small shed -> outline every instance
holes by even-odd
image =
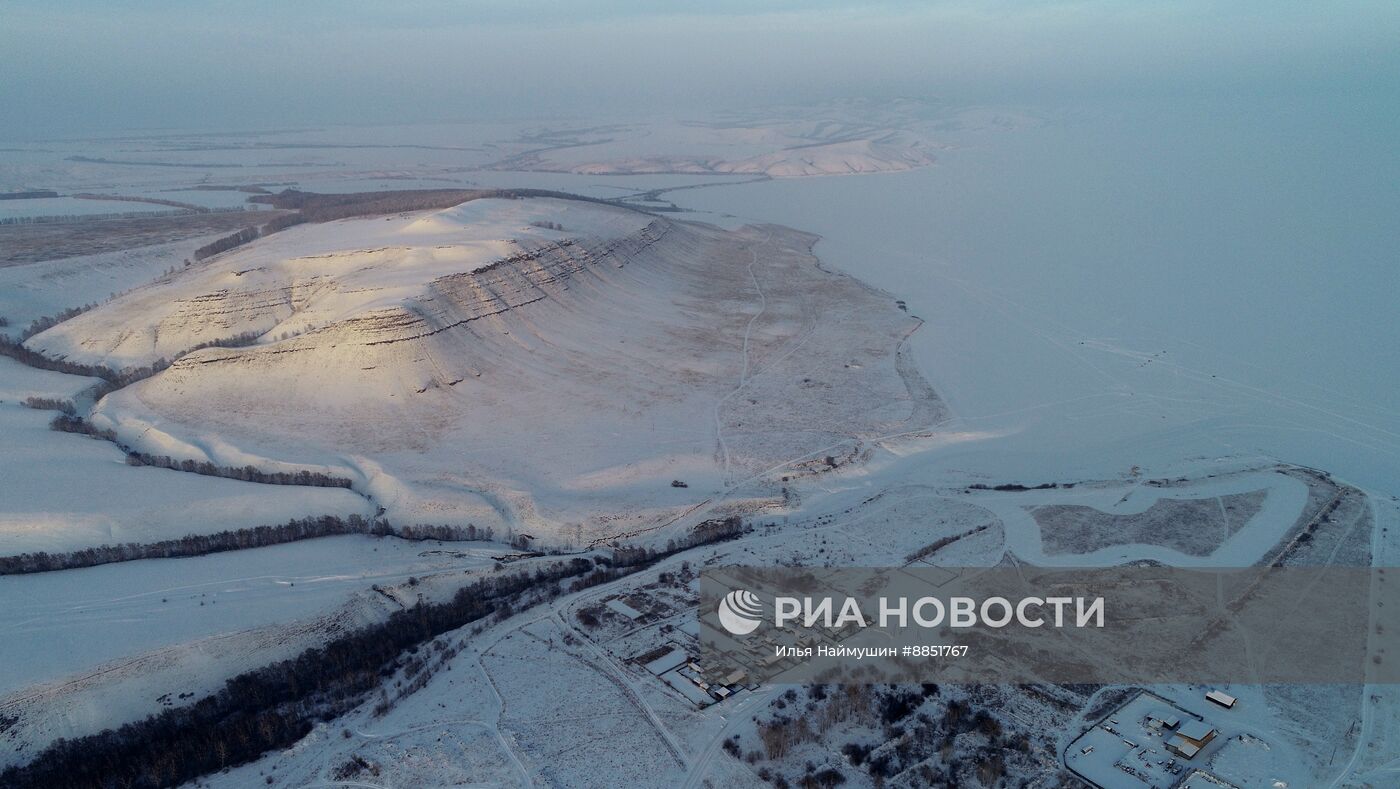
[[[1233,707],[1237,701],[1235,697],[1217,690],[1211,690],[1206,695],[1206,699],[1218,705],[1228,709]]]

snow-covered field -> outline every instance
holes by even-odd
[[[141,451],[273,470],[320,469],[351,478],[355,490],[263,485],[127,465],[113,444],[46,429],[53,413],[20,407],[23,397],[74,398],[95,381],[0,362],[0,554],[150,541],[324,514],[386,514],[396,525],[469,523],[567,548],[612,539],[658,545],[704,519],[744,513],[756,527],[740,540],[672,557],[653,570],[440,638],[424,652],[447,655],[424,687],[375,712],[375,698],[289,748],[201,782],[211,785],[761,785],[760,768],[795,779],[827,767],[864,786],[873,774],[836,751],[841,738],[894,752],[874,718],[842,722],[827,739],[769,759],[758,731],[780,714],[786,688],[762,688],[701,709],[632,660],[654,641],[685,642],[683,602],[664,621],[587,627],[577,615],[614,599],[660,599],[647,585],[689,563],[990,566],[1007,559],[1041,565],[1096,566],[1143,560],[1212,568],[1263,563],[1332,500],[1338,516],[1283,561],[1394,564],[1399,550],[1400,368],[1391,311],[1396,204],[1368,173],[1346,167],[1312,180],[1313,196],[1282,189],[1259,201],[1236,189],[1270,165],[1248,142],[1274,132],[1313,145],[1307,133],[1243,127],[1186,132],[1173,121],[895,103],[709,119],[515,127],[491,124],[309,130],[230,139],[165,137],[7,152],[0,167],[6,185],[156,196],[222,208],[242,203],[243,191],[172,192],[203,183],[349,191],[392,188],[539,187],[692,212],[643,215],[619,207],[554,200],[475,201],[453,209],[299,226],[187,268],[182,263],[207,238],[0,269],[0,311],[12,335],[36,318],[97,301],[100,306],[28,340],[46,354],[119,367],[174,357],[200,343],[250,335],[250,347],[204,349],[96,404],[91,420]],[[504,546],[344,536],[194,558],[143,561],[0,580],[0,765],[20,761],[57,737],[87,734],[212,692],[230,675],[285,657],[421,599],[444,599],[466,580],[488,572]],[[1230,730],[1258,738],[1229,743],[1204,766],[1247,787],[1265,765],[1290,786],[1388,785],[1400,750],[1400,699],[1388,688],[1241,688]],[[1016,777],[1052,780],[1098,693],[1055,701],[1023,692],[985,699],[1011,733],[1030,732],[1039,767]],[[1193,151],[1165,145],[1166,164],[1110,141],[1204,139]],[[903,765],[892,785],[927,784],[937,756]],[[962,731],[942,756],[975,761],[982,742]],[[957,691],[925,704],[929,713],[982,697]],[[1154,688],[1189,708],[1200,688]],[[785,177],[882,171],[867,178]],[[727,738],[762,758],[734,758]],[[1328,470],[1336,483],[1291,465]]]
[[[0,578],[0,588],[12,591],[25,605],[5,610],[0,625],[20,638],[5,643],[0,685],[10,688],[60,679],[123,657],[226,633],[313,618],[339,608],[352,593],[366,592],[374,584],[395,586],[409,577],[490,565],[491,549],[462,547],[438,542],[419,543],[393,538],[346,535],[198,557],[117,563],[96,568]]]
[[[785,177],[901,171],[929,165],[943,146],[938,137],[946,130],[1021,123],[1016,114],[971,112],[935,102],[909,100],[883,104],[837,102],[815,107],[774,108],[716,118],[613,118],[606,122],[506,123],[483,122],[292,129],[223,136],[177,130],[115,138],[16,143],[0,160],[0,190],[46,190],[153,197],[215,207],[237,204],[236,192],[190,192],[193,186],[260,186],[274,190],[291,185],[318,191],[364,191],[389,188],[434,188],[470,180],[506,186],[514,173],[531,173],[530,184],[546,188],[560,181],[545,174],[572,174],[609,177],[663,175],[665,187],[685,185],[685,175]],[[159,210],[158,206],[135,203],[94,202],[94,206],[130,206],[132,210]],[[48,211],[24,205],[11,213],[46,216]]]
[[[295,655],[349,629],[371,623],[420,598],[431,599],[455,588],[464,572],[489,566],[495,550],[451,544],[349,535],[198,557],[127,562],[92,568],[0,578],[0,599],[5,601],[0,629],[13,636],[0,645],[0,713],[13,719],[0,763],[8,765],[55,737],[80,736],[218,691],[227,677]]]
[[[498,169],[601,175],[627,175],[653,173],[704,174],[743,174],[782,178],[789,177],[862,174],[909,170],[933,164],[936,145],[926,137],[900,129],[873,127],[868,124],[817,121],[793,123],[699,124],[676,123],[544,134],[541,139],[544,147],[518,154],[495,165]],[[678,154],[677,149],[693,153]]]
[[[214,239],[216,235],[120,251],[51,260],[19,266],[0,267],[0,313],[10,324],[7,331],[14,334],[37,318],[54,315],[66,309],[104,301],[115,295],[152,281],[164,273],[180,266],[200,246]]]
[[[0,431],[5,437],[5,451],[0,456],[0,555],[64,551],[130,542],[151,543],[185,536],[284,523],[292,519],[328,515],[373,515],[373,509],[363,498],[343,489],[307,489],[249,483],[126,464],[123,453],[113,444],[79,435],[54,432],[47,427],[55,412],[26,408],[19,403],[30,396],[69,400],[95,380],[35,370],[0,356]]]
[[[0,200],[0,220],[42,217],[48,218],[57,217],[125,213],[158,213],[179,210],[170,206],[136,202],[81,199],[70,197],[53,197],[49,198],[15,199]]]

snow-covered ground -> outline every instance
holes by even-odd
[[[1364,490],[1302,560],[1395,563],[1400,526],[1400,411],[1392,405],[1400,368],[1389,299],[1396,293],[1394,196],[1342,155],[1304,191],[1276,179],[1264,140],[1325,143],[1291,126],[1184,128],[1181,120],[899,106],[883,115],[866,106],[870,129],[818,125],[835,111],[779,111],[700,124],[650,122],[522,128],[494,125],[309,130],[242,139],[132,141],[93,156],[181,166],[67,161],[65,148],[6,154],[0,174],[14,185],[182,198],[195,183],[294,185],[321,190],[527,185],[680,206],[729,233],[593,206],[484,201],[445,212],[298,227],[118,299],[33,339],[33,348],[111,364],[136,364],[250,330],[261,336],[251,349],[208,350],[101,403],[97,419],[145,450],[273,468],[325,468],[353,477],[357,491],[284,489],[125,465],[112,445],[45,429],[51,414],[17,406],[26,395],[70,396],[93,382],[0,363],[2,553],[159,538],[330,512],[371,514],[380,505],[402,522],[489,522],[575,546],[597,536],[663,540],[708,517],[743,511],[761,526],[741,540],[671,561],[755,563],[991,565],[1010,553],[1033,564],[1108,565],[1143,559],[1201,567],[1260,562],[1327,494],[1285,464],[1319,467]],[[595,641],[576,625],[575,612],[654,579],[654,572],[524,612],[481,633],[443,636],[463,648],[430,682],[377,718],[367,704],[287,750],[205,781],[218,786],[343,784],[412,786],[454,783],[601,785],[624,773],[634,785],[758,784],[756,769],[720,747],[731,734],[756,748],[755,722],[781,694],[768,688],[700,710],[626,658],[650,631]],[[206,693],[231,674],[324,640],[331,620],[366,622],[419,595],[445,595],[494,551],[430,557],[416,544],[347,536],[213,556],[0,579],[10,651],[2,693],[27,705],[21,740],[29,748],[159,710],[163,694]],[[1383,686],[1360,689],[1230,688],[1243,701],[1233,729],[1256,734],[1292,786],[1386,785],[1397,772],[1400,698]],[[367,333],[398,340],[418,320],[440,329],[464,293],[441,278],[571,238],[591,251],[663,227],[667,244],[550,294],[549,309],[478,320],[467,343],[420,342],[402,356],[364,342]],[[0,269],[0,312],[12,326],[140,286],[180,264],[204,240]],[[1256,510],[1187,552],[1136,529],[1163,502],[1214,502],[1260,495]],[[1034,508],[1073,507],[1097,524],[1134,524],[1132,540],[1048,548]],[[1245,785],[1264,759],[1253,742],[1222,749],[1210,768]],[[813,280],[809,232],[822,262],[885,291]],[[780,767],[796,777],[804,760],[843,760],[812,746]],[[1076,486],[1012,492],[968,488],[1011,482]],[[867,170],[907,170],[863,178],[779,178]],[[208,192],[189,202],[237,205],[243,193]],[[1200,689],[1156,688],[1186,706]],[[434,578],[405,593],[406,576],[426,572]],[[78,681],[118,665],[112,680]],[[1063,712],[1038,724],[1077,723]],[[871,777],[842,767],[852,785]]]
[[[105,301],[115,295],[145,284],[182,265],[196,249],[219,235],[125,250],[52,260],[18,266],[0,267],[0,314],[11,324],[4,330],[13,335],[37,318],[56,315],[66,309]]]
[[[866,124],[817,121],[792,123],[698,124],[675,123],[602,129],[588,133],[554,133],[540,140],[546,147],[522,153],[496,164],[499,169],[573,173],[589,175],[626,175],[652,173],[704,174],[743,174],[782,178],[789,177],[862,174],[910,170],[933,163],[936,144],[924,136],[901,129],[874,127]]]
[[[18,637],[0,646],[0,687],[11,689],[59,679],[124,657],[227,633],[314,618],[339,608],[352,593],[367,591],[374,584],[393,586],[412,576],[490,565],[493,549],[358,535],[345,535],[198,557],[125,562],[80,570],[0,577],[0,596],[17,603],[0,612],[0,628]]]
[[[838,103],[804,107],[773,108],[715,118],[611,118],[605,121],[526,123],[478,122],[269,130],[260,134],[165,131],[157,134],[13,144],[0,159],[0,189],[98,193],[154,197],[217,207],[238,203],[234,193],[208,192],[203,198],[183,190],[195,186],[260,186],[274,190],[291,185],[324,191],[425,188],[459,185],[464,178],[503,186],[513,172],[530,172],[532,185],[560,183],[551,173],[614,177],[653,174],[667,176],[664,186],[684,185],[684,175],[786,177],[899,171],[929,165],[942,147],[938,137],[946,130],[1020,123],[1015,113],[973,113],[937,102],[905,101],[879,105]],[[133,210],[160,209],[150,204],[97,202],[94,206],[127,205]],[[49,214],[48,210],[25,205],[12,210],[25,215]]]
[[[880,725],[838,727],[821,747],[808,746],[779,759],[765,758],[753,718],[768,719],[787,688],[767,686],[700,709],[633,658],[686,641],[687,602],[678,599],[659,610],[643,603],[676,597],[657,580],[661,575],[708,564],[885,566],[902,563],[910,551],[951,535],[968,534],[928,558],[939,565],[973,566],[999,561],[1012,546],[1000,527],[969,534],[1002,509],[1001,496],[1015,502],[1016,509],[1070,499],[1111,511],[1144,513],[1159,499],[1206,500],[1240,490],[1265,490],[1264,518],[1247,521],[1237,532],[1260,545],[1273,545],[1277,518],[1292,524],[1308,505],[1296,479],[1270,470],[1176,484],[1161,490],[1131,482],[1100,483],[1081,489],[1004,493],[878,484],[880,474],[856,469],[829,477],[800,511],[738,540],[663,561],[655,569],[526,611],[479,634],[443,637],[465,649],[423,687],[377,718],[369,705],[317,731],[296,747],[207,780],[211,786],[235,786],[272,777],[272,786],[296,786],[329,780],[358,754],[375,766],[347,779],[386,785],[451,782],[469,768],[513,786],[530,782],[554,785],[603,785],[647,758],[652,770],[631,780],[639,786],[701,786],[705,780],[754,786],[758,766],[800,776],[806,760],[841,768],[851,785],[873,785],[863,769],[852,770],[836,749],[844,742],[884,741]],[[1255,739],[1225,744],[1207,767],[1246,786],[1255,774],[1248,760],[1260,748],[1272,753],[1266,773],[1293,786],[1309,786],[1337,774],[1345,757],[1360,741],[1349,722],[1365,709],[1360,688],[1227,687],[1242,701],[1228,713],[1203,701],[1204,687],[1164,686],[1150,689],[1195,714],[1213,717],[1229,739],[1246,733]],[[1034,752],[1055,757],[1093,720],[1081,720],[1031,694],[994,709],[1011,737],[1023,731],[1037,740]],[[580,625],[579,611],[598,611],[623,598],[649,611],[641,622],[606,621],[601,625]],[[756,766],[732,757],[721,744],[732,735],[761,756]],[[1204,558],[1201,565],[1229,567],[1248,557],[1232,551]],[[1150,557],[1157,546],[1128,546],[1127,559]],[[1124,558],[1085,553],[1085,563],[1119,564]],[[916,764],[893,785],[919,785]],[[949,689],[944,699],[960,699],[980,709],[961,689]],[[586,748],[589,759],[572,759],[569,742]],[[1046,765],[1026,778],[1053,776],[1057,766]],[[674,740],[683,756],[669,754],[666,741]],[[1371,705],[1375,720],[1390,720]]]
[[[13,636],[0,645],[0,713],[13,720],[0,753],[0,765],[9,765],[55,737],[81,736],[216,692],[230,676],[294,656],[348,630],[375,622],[418,599],[434,599],[453,592],[465,574],[491,565],[493,548],[348,535],[197,557],[135,561],[78,570],[0,577],[0,599],[5,602],[0,628]]]
[[[564,201],[479,200],[433,213],[298,226],[144,288],[32,338],[26,345],[49,355],[119,369],[169,359],[200,344],[253,332],[273,342],[427,296],[431,284],[445,276],[467,273],[569,236],[611,240],[641,231],[651,219],[643,214]],[[571,236],[531,225],[548,220],[568,224]],[[210,294],[226,294],[211,303]]]
[[[492,529],[500,538],[527,533],[551,545],[574,545],[661,526],[751,476],[763,484],[749,495],[771,499],[780,495],[779,476],[804,476],[858,460],[866,442],[927,430],[944,415],[938,397],[898,350],[917,325],[888,296],[821,269],[807,251],[810,237],[778,227],[728,232],[584,201],[482,199],[447,210],[294,227],[139,288],[28,339],[26,346],[47,355],[120,369],[146,365],[222,339],[256,337],[247,348],[210,348],[181,357],[171,368],[107,396],[93,408],[92,422],[143,452],[271,471],[317,470],[350,479],[397,523],[443,523]]]
[[[222,531],[283,523],[293,519],[326,515],[373,515],[373,507],[361,497],[344,489],[324,488],[310,489],[249,483],[126,464],[124,454],[113,444],[76,434],[53,432],[48,425],[56,412],[31,409],[19,404],[28,397],[69,399],[96,381],[29,368],[0,356],[0,433],[6,438],[0,464],[0,556],[44,551],[58,552],[131,542],[148,543]]]

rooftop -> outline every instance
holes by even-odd
[[[1191,720],[1181,725],[1177,732],[1181,736],[1193,740],[1202,741],[1210,737],[1214,731],[1214,728],[1204,721]]]

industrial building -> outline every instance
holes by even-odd
[[[1186,759],[1191,759],[1208,743],[1216,736],[1216,730],[1205,722],[1192,720],[1181,725],[1177,730],[1175,735],[1165,745],[1167,750]]]

